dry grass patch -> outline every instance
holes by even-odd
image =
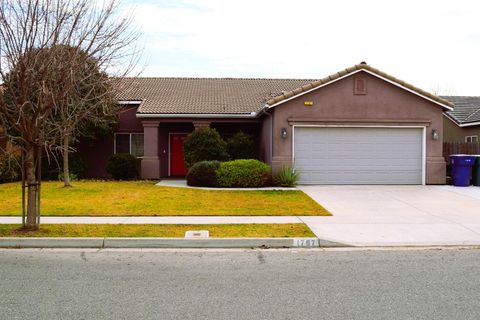
[[[232,216],[285,215],[331,215],[328,211],[301,191],[231,191],[160,187],[149,181],[128,181],[124,182],[104,181],[76,181],[71,188],[64,188],[61,182],[43,182],[42,187],[42,215],[47,216],[130,216],[134,215],[143,216],[206,216],[225,215]],[[0,215],[21,215],[21,187],[19,183],[0,184]]]
[[[0,237],[176,237],[183,238],[187,230],[209,230],[210,236],[216,238],[239,237],[313,237],[314,235],[308,227],[300,222],[296,224],[246,224],[192,225],[163,225],[155,224],[134,225],[92,224],[47,224],[41,225],[40,231],[26,231],[16,224],[0,225]]]

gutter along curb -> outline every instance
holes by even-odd
[[[214,238],[196,239],[174,238],[104,238],[100,237],[96,238],[33,238],[5,237],[0,239],[0,248],[96,248],[100,249],[105,248],[307,248],[330,247],[350,247],[347,245],[317,238]]]

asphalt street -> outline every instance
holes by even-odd
[[[480,319],[480,250],[359,250],[347,251],[329,250],[100,250],[32,250],[0,250],[0,319],[244,319]]]

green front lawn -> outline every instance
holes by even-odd
[[[73,183],[73,187],[65,188],[61,182],[42,182],[42,207],[41,215],[46,216],[190,216],[209,216],[222,215],[235,216],[250,215],[254,216],[265,215],[330,215],[329,212],[301,191],[228,191],[162,187],[156,186],[154,182],[142,181],[115,182],[110,181],[79,181]],[[0,215],[21,215],[21,183],[0,184]]]
[[[234,237],[313,237],[314,235],[308,227],[301,223],[296,224],[257,224],[205,225],[126,225],[92,224],[42,224],[39,231],[25,231],[20,229],[20,225],[0,225],[0,237],[172,237],[183,238],[187,230],[208,230],[211,237],[217,238]]]

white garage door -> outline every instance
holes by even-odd
[[[300,184],[422,184],[422,154],[423,132],[422,128],[344,128],[294,127],[294,166],[300,173]]]

